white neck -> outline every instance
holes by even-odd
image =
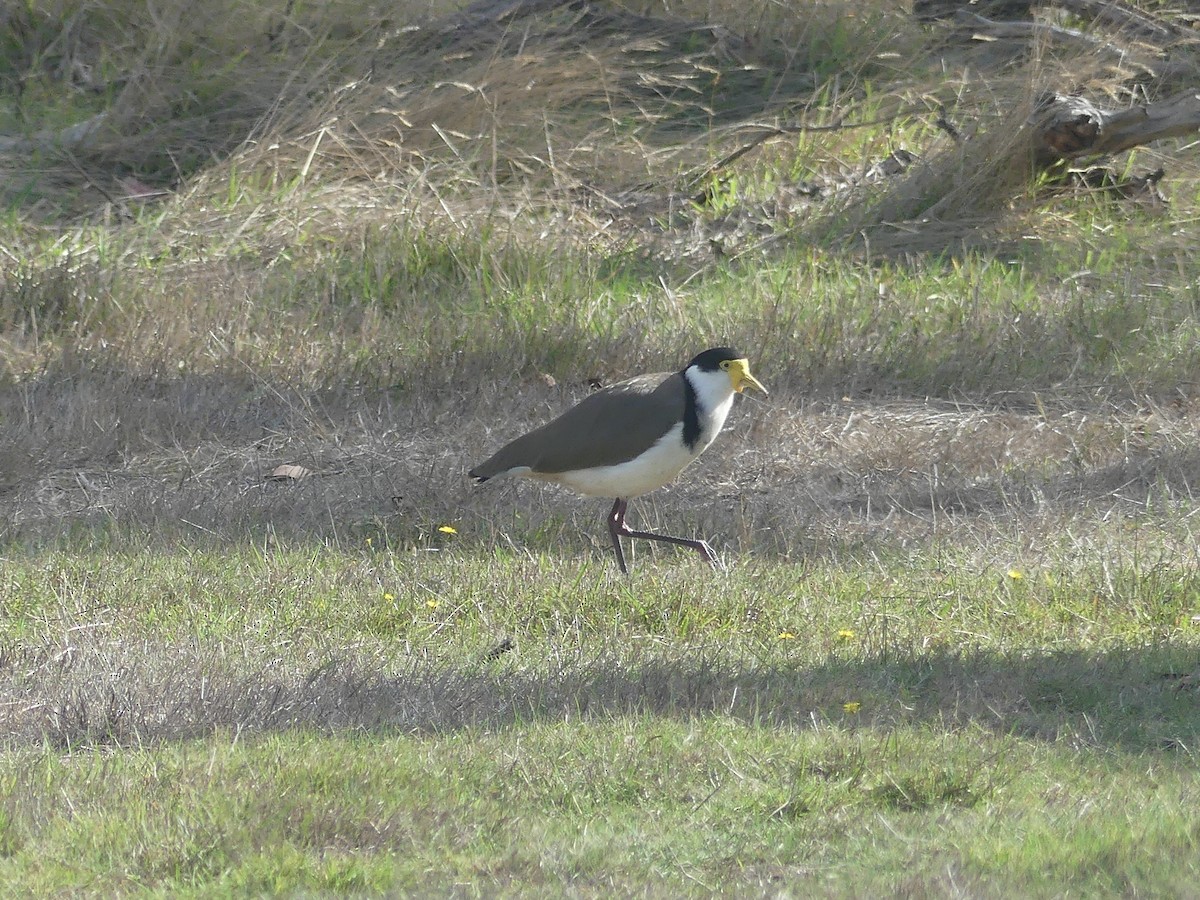
[[[729,375],[723,371],[705,371],[696,366],[689,366],[684,372],[684,376],[691,384],[696,394],[696,398],[699,409],[700,437],[695,448],[697,452],[710,444],[722,428],[732,406],[735,393]]]

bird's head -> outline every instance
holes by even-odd
[[[728,347],[717,347],[705,351],[695,357],[689,364],[687,368],[697,367],[701,372],[724,372],[728,375],[733,392],[742,393],[747,386],[755,388],[764,394],[768,393],[766,389],[751,373],[748,359],[735,349]]]

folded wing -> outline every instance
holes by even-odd
[[[516,468],[526,467],[536,473],[549,474],[617,464],[633,458],[652,445],[683,418],[685,404],[683,378],[677,372],[638,377],[609,387],[590,395],[557,418],[506,445],[486,461],[470,471],[471,477],[483,481]]]

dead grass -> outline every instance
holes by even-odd
[[[519,10],[511,15],[434,12],[412,6],[382,18],[367,4],[349,2],[300,12],[288,4],[248,4],[234,0],[205,4],[168,3],[149,17],[122,3],[73,4],[16,13],[8,81],[15,89],[13,133],[35,134],[37,180],[23,178],[26,209],[34,209],[74,190],[125,209],[123,177],[132,175],[157,187],[176,187],[236,149],[242,164],[308,180],[324,176],[410,181],[415,173],[442,168],[446,189],[465,179],[496,189],[514,181],[554,182],[559,191],[583,187],[604,191],[636,181],[673,176],[680,166],[704,160],[710,128],[752,116],[775,116],[809,103],[812,90],[837,67],[855,30],[880,44],[886,19],[875,6],[849,22],[831,5],[803,18],[784,16],[771,4],[761,4],[757,32],[722,26],[716,7],[691,17],[635,12],[616,4]],[[79,150],[37,137],[72,109],[104,116],[90,140]]]
[[[584,384],[539,389],[510,380],[487,386],[448,410],[435,391],[416,395],[295,390],[265,382],[192,376],[171,380],[33,382],[6,394],[5,503],[0,531],[11,546],[73,532],[122,545],[152,534],[164,543],[238,545],[247,540],[317,540],[352,549],[371,538],[399,547],[423,546],[438,524],[453,523],[480,551],[494,545],[541,548],[562,540],[573,554],[605,556],[597,504],[524,484],[474,492],[462,474],[493,446],[548,418],[585,390]],[[714,537],[733,558],[754,554],[791,558],[837,556],[854,547],[935,547],[944,542],[968,546],[990,559],[985,534],[1018,521],[1026,542],[1046,540],[1071,521],[1080,541],[1115,518],[1171,524],[1194,500],[1200,416],[1193,401],[1108,404],[1080,409],[1075,402],[1039,395],[1005,409],[991,404],[855,400],[815,402],[784,393],[738,410],[726,434],[678,485],[634,504],[636,516],[664,520]],[[283,463],[303,465],[319,475],[298,483],[269,481],[266,475]]]
[[[78,210],[99,196],[111,202],[125,195],[119,179],[132,174],[156,187],[170,187],[254,136],[289,123],[355,69],[384,27],[406,25],[381,19],[370,4],[349,2],[297,10],[293,4],[219,0],[205,4],[164,3],[149,11],[137,4],[63,2],[10,12],[12,52],[0,73],[11,90],[7,132],[33,138],[36,181],[13,179],[27,208],[51,214],[75,193],[71,207]],[[74,114],[76,122],[98,110],[104,117],[89,140],[77,148],[38,137]],[[435,6],[407,5],[405,10],[419,21]],[[16,160],[18,176],[30,160]]]

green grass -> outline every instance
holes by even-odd
[[[34,805],[48,793],[74,805],[74,815],[9,823],[10,852],[0,864],[12,889],[34,893],[68,884],[177,894],[336,892],[557,893],[566,883],[587,896],[629,890],[707,895],[724,885],[742,890],[852,891],[950,889],[996,894],[1000,885],[1027,894],[1048,893],[1066,878],[1088,893],[1119,893],[1132,883],[1149,892],[1185,891],[1196,847],[1195,780],[1187,760],[1134,755],[1082,760],[1067,748],[1023,740],[909,727],[885,733],[843,722],[812,730],[763,731],[726,718],[691,721],[632,715],[597,723],[544,724],[491,733],[470,728],[433,738],[377,733],[337,738],[307,732],[236,739],[233,735],[122,755],[82,753],[69,762],[33,753],[20,757],[22,773],[5,774],[16,798]],[[21,845],[36,835],[41,859],[28,859]],[[917,864],[938,874],[924,884],[910,873]],[[93,796],[96,783],[108,784],[109,803]],[[909,759],[936,757],[916,768]]]
[[[438,554],[152,552],[7,558],[5,595],[26,601],[11,609],[3,650],[20,702],[5,705],[10,746],[0,766],[5,795],[0,872],[14,892],[148,890],[152,893],[402,891],[560,893],[759,891],[785,884],[820,892],[1054,893],[1063,882],[1088,893],[1178,892],[1196,875],[1195,692],[1161,676],[1194,668],[1199,641],[1195,577],[1171,561],[1109,573],[1115,594],[1101,598],[1098,572],[1061,571],[1023,577],[947,560],[935,575],[902,560],[862,567],[750,565],[721,578],[682,562],[622,579],[596,560],[498,564],[458,544]],[[504,634],[517,646],[494,660],[486,652]]]

